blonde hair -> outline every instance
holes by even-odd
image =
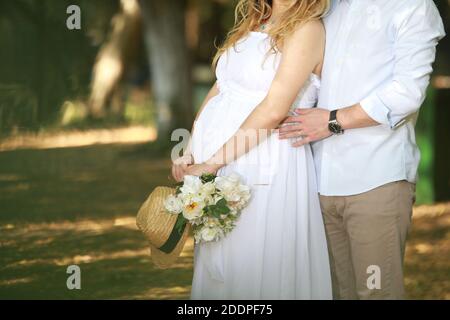
[[[280,18],[278,22],[267,32],[271,40],[271,47],[270,52],[277,53],[286,37],[293,33],[298,26],[309,21],[321,19],[327,12],[330,6],[330,0],[290,0],[292,3]],[[273,0],[240,0],[235,10],[235,22],[234,26],[228,34],[224,43],[219,48],[213,60],[213,67],[215,67],[221,55],[226,52],[229,48],[235,47],[236,43],[250,32],[256,30],[268,20],[272,14],[272,6]]]

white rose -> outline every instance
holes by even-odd
[[[251,197],[251,194],[250,189],[248,186],[244,185],[239,185],[239,190],[240,198],[239,202],[241,206],[245,206],[249,201]]]
[[[228,179],[236,184],[239,184],[241,180],[241,178],[237,173],[233,173],[228,176]]]
[[[190,203],[185,206],[183,210],[183,215],[187,220],[191,221],[200,218],[203,214],[203,210],[205,206],[205,204],[201,198],[197,197],[193,197],[190,202]]]
[[[198,231],[198,233],[194,233],[194,239],[196,244],[199,244],[201,242],[202,238],[201,239],[201,235]]]
[[[215,191],[215,184],[214,186],[213,182],[208,182],[204,184],[200,187],[200,194],[204,196],[204,197],[212,195]]]
[[[164,205],[167,211],[172,214],[178,214],[182,212],[183,210],[183,204],[181,200],[177,197],[173,195],[171,195],[165,199]]]
[[[243,196],[245,196],[241,191],[237,185],[236,187],[230,190],[225,190],[221,192],[221,193],[229,204],[234,203],[239,203],[242,199]]]
[[[198,194],[202,186],[202,183],[200,178],[196,176],[185,176],[183,185],[180,189],[181,192],[183,196],[189,195]]]
[[[223,192],[230,192],[238,185],[234,180],[229,178],[230,177],[217,177],[215,180],[215,184],[217,189]]]
[[[249,186],[240,184],[239,186],[239,190],[242,195],[247,197],[248,196],[249,198],[250,194],[250,188]]]
[[[230,202],[240,202],[241,198],[241,195],[238,189],[235,189],[230,192],[224,193],[224,195],[227,201]]]
[[[229,176],[216,178],[215,182],[217,188],[224,197],[228,202],[240,202],[243,197],[248,199],[249,189],[247,186],[240,184],[240,177],[236,174],[232,174]]]
[[[216,191],[215,185],[211,182],[209,182],[202,185],[199,192],[199,196],[204,199],[204,202],[208,205],[214,204],[214,200],[213,195]]]
[[[230,212],[230,215],[236,217],[239,213],[238,209],[232,207]]]
[[[200,234],[199,234],[202,240],[206,242],[210,242],[216,239],[216,238],[219,234],[218,230],[217,228],[213,228],[205,227],[200,230]]]
[[[218,219],[217,218],[209,217],[208,216],[207,222],[206,220],[204,224],[206,227],[213,228],[220,227],[220,223]]]

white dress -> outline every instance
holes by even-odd
[[[310,145],[300,148],[291,147],[292,141],[280,141],[276,135],[272,136],[249,153],[219,171],[219,175],[239,174],[245,183],[251,187],[252,198],[248,207],[244,209],[235,229],[221,241],[196,245],[195,250],[194,276],[192,286],[191,299],[332,299],[331,281],[326,239],[317,190],[315,170]],[[248,116],[267,94],[280,61],[280,54],[268,54],[270,47],[270,38],[264,33],[252,32],[238,43],[235,50],[231,49],[220,58],[217,69],[217,77],[220,94],[210,100],[197,121],[192,141],[193,154],[196,164],[208,159],[224,145],[237,131]],[[317,76],[312,75],[301,91],[293,107],[312,107],[316,102],[320,82]]]

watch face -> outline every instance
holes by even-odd
[[[340,134],[342,131],[342,129],[340,125],[336,122],[330,122],[329,125],[329,129],[332,133],[336,134]]]

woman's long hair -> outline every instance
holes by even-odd
[[[292,33],[299,25],[313,20],[317,20],[323,17],[330,7],[330,0],[290,0],[291,3],[280,18],[268,32],[271,39],[271,52],[276,53],[283,44],[284,39]],[[235,12],[235,23],[233,28],[228,34],[226,39],[222,46],[220,46],[213,60],[213,66],[216,66],[220,56],[230,48],[235,46],[238,41],[252,31],[258,30],[272,15],[272,0],[240,0],[237,5]]]

